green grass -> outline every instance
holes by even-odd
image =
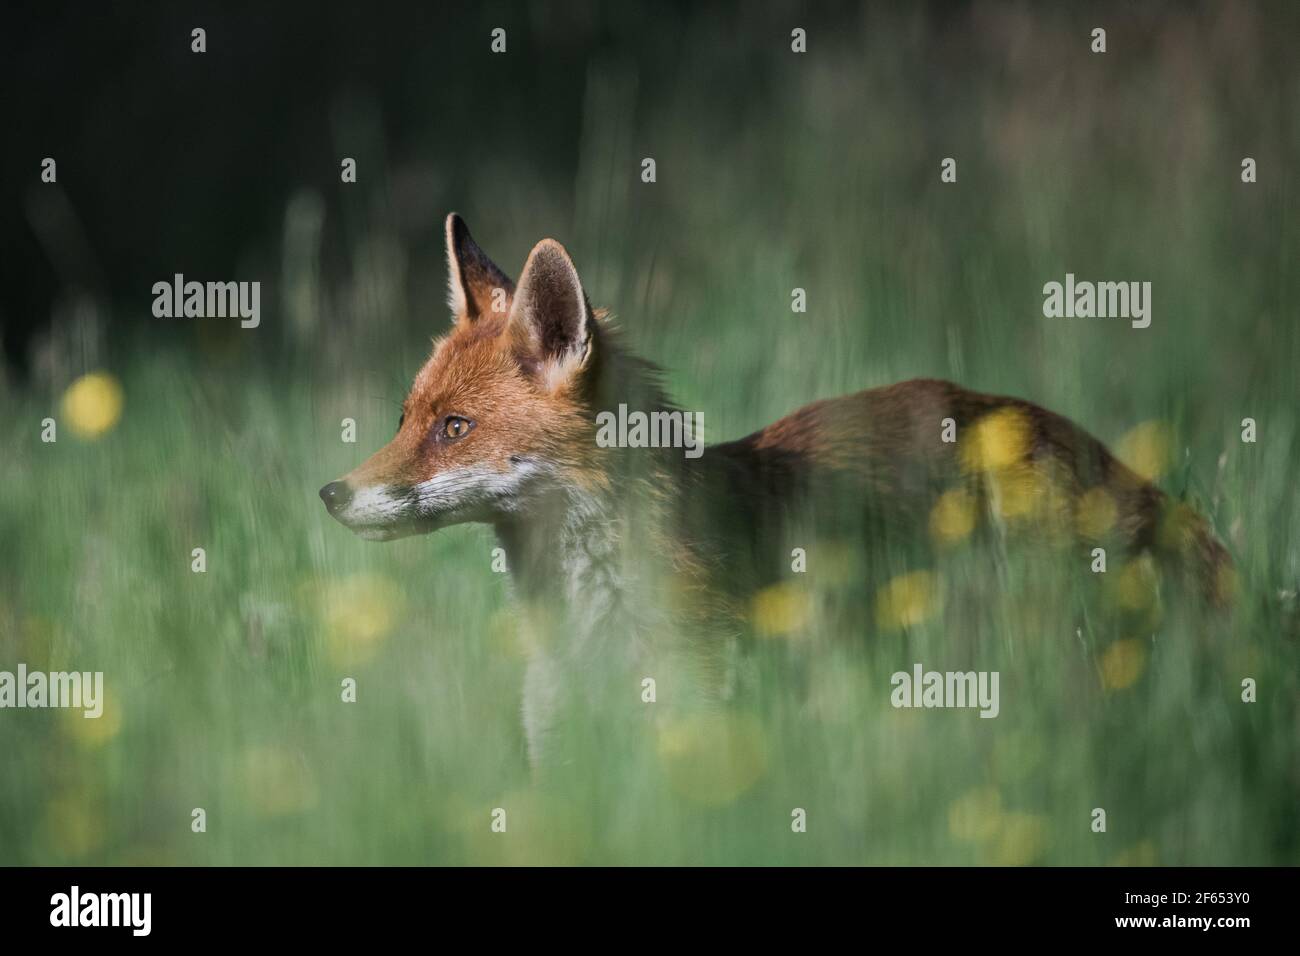
[[[893,79],[922,50],[860,29],[832,39],[758,101],[730,98],[707,84],[721,27],[702,24],[684,38],[679,86],[639,92],[612,68],[594,66],[577,182],[539,182],[522,155],[483,175],[477,194],[437,197],[466,216],[481,244],[513,274],[536,239],[553,234],[571,248],[595,304],[610,306],[638,351],[669,368],[668,384],[684,407],[704,412],[709,440],[741,435],[811,400],[923,374],[1026,397],[1073,418],[1111,446],[1142,421],[1167,421],[1177,439],[1165,490],[1191,498],[1210,516],[1238,560],[1241,599],[1231,620],[1217,623],[1162,590],[1154,606],[1123,613],[1077,552],[1011,537],[1001,546],[966,545],[923,567],[901,561],[887,571],[933,570],[943,608],[909,629],[883,628],[866,571],[825,542],[809,543],[811,616],[793,637],[756,639],[745,663],[753,687],[723,715],[657,726],[633,686],[614,732],[569,727],[580,760],[533,783],[517,718],[524,657],[504,575],[491,573],[491,533],[475,526],[379,546],[357,540],[326,517],[315,491],[388,440],[407,382],[442,327],[440,261],[416,254],[382,213],[351,237],[351,269],[288,267],[257,331],[152,328],[114,345],[101,364],[124,383],[122,421],[96,441],[79,441],[57,408],[66,378],[5,396],[0,468],[0,664],[104,671],[110,708],[100,723],[51,711],[0,711],[0,862],[129,864],[826,863],[1270,864],[1300,862],[1294,803],[1300,711],[1295,596],[1300,568],[1296,205],[1282,170],[1297,156],[1294,124],[1275,124],[1283,92],[1234,71],[1231,50],[1204,70],[1223,85],[1188,93],[1169,51],[1107,69],[1071,53],[1059,24],[1007,72],[977,72],[942,94]],[[919,661],[931,668],[999,670],[1002,715],[891,709],[889,675]],[[1065,275],[1154,282],[1154,323],[1043,319],[1041,286]],[[647,187],[636,178],[641,155],[657,157],[659,182]],[[1261,183],[1239,182],[1240,156],[1259,155]],[[959,157],[958,184],[939,184],[939,158]],[[39,421],[60,418],[58,443],[40,443]],[[809,313],[790,313],[791,288],[808,289]],[[360,423],[355,446],[339,441],[341,418]],[[340,702],[340,680],[358,680],[358,702]],[[507,809],[508,833],[489,832],[494,807]],[[808,833],[791,833],[793,807],[808,810]],[[1240,442],[1242,418],[1258,421],[1258,443]],[[1108,832],[1090,832],[1092,808],[1107,809]],[[1258,703],[1240,701],[1242,678],[1258,681]],[[206,548],[207,573],[190,572],[192,548]],[[207,810],[207,833],[191,833],[192,808]]]

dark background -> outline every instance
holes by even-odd
[[[505,157],[523,157],[562,207],[575,179],[585,88],[591,63],[613,58],[638,75],[642,92],[673,88],[683,74],[681,35],[688,21],[709,21],[736,41],[717,50],[717,68],[737,81],[708,91],[737,106],[770,96],[773,77],[755,37],[788,43],[788,18],[773,4],[622,3],[325,3],[321,4],[140,2],[112,5],[22,3],[8,8],[0,48],[7,107],[0,304],[6,357],[19,370],[27,365],[30,345],[61,299],[89,293],[109,314],[111,324],[151,319],[138,305],[153,282],[180,272],[200,280],[233,278],[249,260],[274,259],[286,203],[295,192],[309,188],[324,198],[324,267],[347,269],[346,255],[381,176],[394,186],[387,198],[415,255],[440,256],[442,217],[455,200],[484,185]],[[812,28],[854,14],[854,5],[827,3],[800,12],[800,22]],[[346,192],[338,175],[342,156],[357,158],[362,188]],[[40,162],[47,155],[58,161],[58,185],[40,183]],[[507,29],[507,55],[490,53],[490,32],[497,25]],[[961,14],[953,4],[926,6],[938,25]],[[207,53],[192,53],[190,31],[198,25],[207,30]]]
[[[524,166],[560,209],[572,207],[584,107],[605,63],[636,79],[634,94],[618,101],[640,115],[646,103],[696,93],[710,105],[708,139],[733,143],[767,102],[779,102],[789,78],[773,47],[788,47],[791,23],[806,26],[818,49],[857,30],[864,38],[893,33],[925,59],[887,78],[890,99],[903,87],[910,106],[948,119],[920,132],[936,149],[951,139],[943,127],[974,122],[979,87],[1015,86],[1004,59],[1031,41],[1014,32],[1036,5],[939,2],[897,4],[616,2],[251,4],[249,3],[10,4],[0,36],[5,112],[0,321],[10,369],[27,369],[34,341],[57,314],[90,297],[101,328],[148,320],[148,288],[178,271],[196,279],[269,278],[290,197],[306,192],[322,200],[321,270],[336,277],[349,271],[348,252],[380,203],[414,257],[439,258],[441,216],[480,197],[473,227],[505,225],[508,210],[482,211],[495,185],[506,204]],[[1215,80],[1230,117],[1239,107],[1245,143],[1262,114],[1289,125],[1285,64],[1294,52],[1295,3],[1263,6],[1261,16],[1278,16],[1275,41],[1249,50],[1252,71],[1275,89],[1277,101],[1260,101],[1259,84],[1234,85],[1224,73]],[[1130,64],[1169,46],[1167,4],[1091,4]],[[1212,33],[1221,4],[1176,4],[1180,12]],[[359,160],[360,188],[342,188],[338,165],[344,155]],[[1109,164],[1123,178],[1123,160],[1102,143],[1085,161]],[[496,25],[508,29],[508,55],[492,55],[488,35]],[[40,162],[48,155],[58,162],[58,185],[40,183]],[[191,53],[190,29],[207,30],[207,53]],[[421,306],[440,296],[435,279],[427,292],[412,290]],[[897,135],[887,122],[878,134]]]

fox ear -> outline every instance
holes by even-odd
[[[581,285],[576,268],[563,246],[552,239],[544,239],[533,248],[524,267],[511,309],[509,324],[513,334],[522,340],[529,352],[564,375],[583,364],[591,348],[593,321],[592,311]]]
[[[463,219],[454,212],[447,216],[445,226],[448,269],[448,304],[455,317],[463,315],[472,320],[493,310],[504,312],[508,310],[510,297],[514,294],[515,285],[488,257],[474,241]]]

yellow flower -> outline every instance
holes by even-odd
[[[1122,639],[1113,643],[1103,652],[1100,662],[1103,684],[1108,690],[1118,690],[1130,687],[1138,680],[1145,668],[1147,657],[1146,647],[1141,641],[1134,639]]]
[[[1047,456],[1033,457],[1034,426],[1031,418],[1019,409],[1010,407],[997,410],[983,417],[968,429],[961,442],[958,457],[962,470],[968,474],[982,475],[990,512],[1001,519],[1039,522],[1043,531],[1055,538],[1068,529],[1069,507],[1068,496],[1063,493],[1060,478],[1063,467]]]
[[[61,712],[63,729],[69,737],[85,748],[97,748],[112,740],[121,730],[123,717],[121,708],[115,696],[111,696],[101,683],[100,691],[102,698],[102,711],[99,717],[85,717],[85,707],[69,708]],[[86,696],[83,689],[83,701]]]
[[[937,575],[927,571],[917,571],[898,576],[881,587],[877,594],[876,606],[877,622],[882,629],[898,629],[915,626],[926,620],[936,612],[939,602]]]
[[[766,744],[761,725],[754,716],[745,714],[700,714],[674,720],[660,730],[657,741],[657,756],[673,790],[690,801],[709,806],[719,806],[731,803],[755,784],[767,770]]]
[[[963,489],[958,488],[949,491],[940,496],[930,514],[930,533],[937,543],[949,545],[955,544],[965,539],[973,530],[976,520],[976,502],[973,496]]]
[[[463,842],[468,861],[473,865],[512,866],[573,866],[582,864],[584,853],[591,852],[591,836],[582,812],[572,804],[534,787],[505,792],[485,801],[478,795],[452,794],[440,815]]]
[[[1114,578],[1113,590],[1116,602],[1126,611],[1139,612],[1155,607],[1158,595],[1159,575],[1155,565],[1148,555],[1144,555],[1127,563]]]
[[[106,827],[98,801],[83,792],[58,794],[46,805],[43,818],[43,827],[45,838],[63,856],[74,858],[83,857],[95,851],[103,844]]]
[[[380,575],[361,573],[349,576],[326,587],[322,595],[321,617],[326,631],[327,649],[331,662],[337,666],[362,664],[371,659],[402,615],[405,603],[403,593],[390,581]]]
[[[969,473],[992,471],[1008,468],[1022,462],[1029,451],[1032,435],[1032,424],[1024,413],[1014,408],[1002,408],[983,417],[968,430],[960,445],[960,459],[963,470]]]
[[[806,627],[810,616],[811,604],[807,590],[791,582],[781,582],[757,592],[751,600],[751,619],[758,634],[765,636],[789,636],[801,631]]]
[[[306,762],[297,754],[273,746],[255,746],[245,751],[242,757],[240,776],[245,797],[260,816],[280,816],[310,809],[316,806],[318,796],[315,778]]]
[[[1137,425],[1123,436],[1116,445],[1117,456],[1144,479],[1154,481],[1166,472],[1172,463],[1175,445],[1173,430],[1167,423],[1153,420]]]
[[[989,498],[994,511],[1003,519],[1024,518],[1032,517],[1039,513],[1050,489],[1045,477],[1032,464],[1022,464],[992,472],[988,476]]]
[[[999,831],[1001,818],[1001,798],[997,789],[989,787],[972,790],[955,800],[948,809],[948,828],[953,838],[968,842],[980,842],[991,839]]]
[[[1147,838],[1118,853],[1113,859],[1112,866],[1123,866],[1152,867],[1158,865],[1158,851],[1155,843]]]
[[[62,401],[62,413],[69,426],[77,436],[87,439],[96,439],[112,429],[119,421],[123,405],[123,391],[116,378],[106,372],[94,372],[81,376],[66,389]]]
[[[1016,812],[1002,815],[998,832],[990,847],[993,864],[1000,866],[1023,866],[1031,864],[1043,853],[1049,842],[1046,820],[1040,815]]]

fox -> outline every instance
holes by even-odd
[[[1069,419],[1023,399],[977,392],[945,380],[920,378],[810,403],[743,438],[707,445],[693,457],[678,447],[624,447],[598,439],[598,419],[621,408],[670,416],[681,411],[666,393],[660,368],[630,351],[607,310],[592,308],[571,256],[551,237],[532,247],[516,284],[479,248],[459,214],[444,221],[451,329],[438,337],[405,398],[395,436],[358,467],[318,491],[328,514],[364,540],[387,541],[467,523],[488,524],[504,554],[514,596],[530,629],[521,711],[527,753],[535,768],[544,758],[569,677],[610,654],[631,667],[664,640],[698,659],[692,670],[707,694],[728,694],[724,649],[743,637],[752,595],[789,575],[791,543],[849,529],[865,548],[923,538],[938,501],[956,494],[990,525],[1021,516],[1033,534],[1059,530],[1076,541],[1116,541],[1129,555],[1154,554],[1214,608],[1230,604],[1232,560],[1205,517],[1123,464],[1104,444]],[[1031,510],[1007,502],[1024,500],[1029,487]]]

